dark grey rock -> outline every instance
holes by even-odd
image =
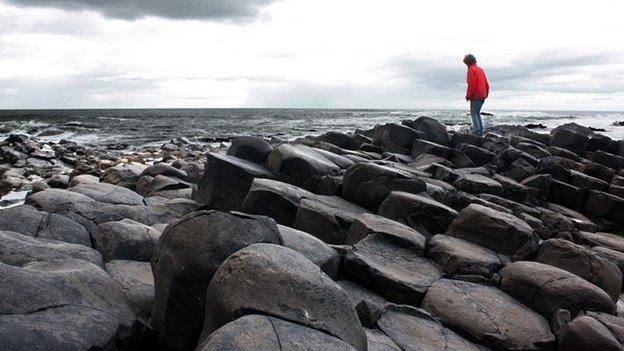
[[[106,270],[124,293],[128,300],[133,306],[137,315],[146,326],[151,313],[154,299],[154,280],[152,270],[149,262],[142,262],[123,260],[115,260],[106,263]]]
[[[501,289],[549,319],[550,319],[557,310],[564,309],[575,315],[579,312],[585,310],[599,311],[614,314],[616,310],[615,304],[606,292],[598,287],[574,274],[559,268],[536,262],[521,261],[512,263],[499,272],[501,279],[500,285]]]
[[[379,209],[379,215],[383,216],[407,225],[416,230],[426,237],[430,237],[436,234],[443,233],[447,230],[449,224],[457,217],[458,213],[451,208],[441,203],[429,198],[413,194],[401,192],[392,192],[384,201]]]
[[[425,310],[404,305],[388,305],[384,309],[378,322],[379,329],[399,346],[401,350],[410,351],[440,350],[477,351],[481,350],[480,346],[475,345],[444,326],[443,327],[442,323],[433,317]]]
[[[529,257],[537,250],[538,244],[538,238],[531,227],[525,222],[513,215],[498,211],[476,204],[472,204],[460,212],[458,217],[450,225],[448,231],[452,236],[468,240],[497,252],[497,253],[509,256],[513,260],[517,260]]]
[[[392,302],[419,305],[427,290],[432,283],[442,277],[443,273],[442,268],[435,263],[420,256],[419,252],[411,247],[406,247],[387,236],[373,234],[368,236],[353,247],[351,251],[347,252],[343,265],[343,273],[345,277],[374,291]]]
[[[267,168],[274,173],[278,179],[303,188],[310,191],[315,190],[319,180],[322,176],[329,175],[338,175],[341,168],[311,148],[303,145],[293,144],[282,144],[274,149],[269,155],[266,161]]]
[[[195,200],[200,203],[202,203],[212,209],[231,210],[239,210],[246,195],[250,188],[252,183],[255,178],[272,178],[271,173],[261,165],[242,159],[231,156],[225,156],[214,153],[208,153],[207,158],[205,172],[198,184],[198,188]]]
[[[57,259],[80,259],[94,264],[99,266],[103,266],[102,257],[98,252],[87,246],[42,238],[36,238],[9,231],[0,231],[0,262],[10,265],[21,266],[31,262],[52,260]]]
[[[118,260],[144,261],[149,263],[157,243],[160,236],[160,232],[148,226],[129,219],[119,221],[100,223],[91,230],[91,235],[94,247],[97,250],[101,253],[105,261]]]
[[[622,285],[622,274],[617,265],[603,258],[591,250],[563,239],[549,239],[541,244],[535,259],[538,262],[546,264],[563,269],[584,279],[603,289],[616,302],[618,299]]]
[[[343,182],[343,197],[370,210],[376,210],[388,195],[393,191],[403,191],[411,193],[418,193],[425,189],[425,182],[414,175],[414,174],[389,167],[368,163],[358,163],[348,169],[345,174]]]
[[[277,223],[289,226],[293,226],[295,221],[301,198],[310,198],[315,195],[308,191],[290,184],[274,180],[257,178],[254,179],[241,207],[242,211],[247,213],[265,215],[274,219]]]
[[[282,225],[277,225],[283,242],[283,245],[296,251],[302,254],[312,262],[321,268],[321,270],[334,279],[337,277],[340,264],[340,257],[337,251],[330,246],[319,239],[307,233]]]
[[[357,350],[345,342],[333,336],[311,328],[269,316],[251,314],[244,316],[223,326],[204,339],[197,347],[196,351],[222,351],[226,350],[253,351],[291,350],[295,351],[318,350],[352,351]]]
[[[266,244],[252,244],[227,258],[216,272],[207,290],[206,309],[202,334],[202,340],[224,325],[245,314],[264,314],[291,321],[301,325],[320,330],[343,340],[358,350],[366,351],[366,337],[348,297],[339,286],[302,255],[291,249],[276,245]]]
[[[235,252],[253,243],[262,242],[281,244],[281,237],[274,221],[266,217],[214,211],[198,211],[190,214],[169,226],[161,236],[152,259],[155,285],[155,298],[150,323],[158,334],[158,341],[161,347],[179,350],[190,349],[196,345],[201,330],[204,311],[206,289],[216,270],[226,258]]]
[[[226,154],[243,159],[256,163],[263,164],[272,150],[273,150],[273,146],[263,139],[258,137],[244,136],[240,137],[232,138],[231,145]]]
[[[441,279],[433,284],[427,293],[423,302],[423,308],[439,319],[446,325],[493,349],[510,350],[535,350],[552,348],[555,338],[546,319],[531,310],[518,301],[494,287],[456,280]]]
[[[469,241],[445,235],[436,235],[428,240],[426,257],[435,262],[443,268],[445,273],[449,275],[480,275],[488,277],[497,272],[506,264],[509,263],[509,259],[491,250],[473,243]]]

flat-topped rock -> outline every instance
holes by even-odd
[[[471,204],[460,212],[457,218],[449,226],[448,233],[453,236],[468,240],[504,255],[510,256],[512,260],[516,260],[531,256],[538,247],[538,238],[533,229],[525,222],[513,215],[502,212],[483,206],[476,204]]]
[[[334,244],[342,244],[353,221],[360,215],[368,211],[339,197],[333,197],[316,195],[312,198],[306,198],[301,200],[293,228],[297,229],[313,235],[327,243]]]
[[[390,167],[378,165],[370,163],[358,163],[348,169],[345,174],[343,181],[343,197],[370,210],[376,210],[386,197],[393,191],[403,191],[411,193],[419,193],[425,189],[425,182],[411,173]]]
[[[426,237],[430,237],[436,234],[445,232],[450,224],[458,215],[457,211],[441,203],[429,198],[418,195],[401,192],[393,192],[384,200],[379,209],[379,215],[392,219],[405,224],[413,228]]]
[[[487,193],[495,195],[502,196],[504,192],[503,186],[495,180],[489,177],[480,174],[470,173],[460,173],[460,176],[456,180],[452,182],[453,186],[460,190],[473,194]]]
[[[282,144],[274,149],[269,155],[266,161],[267,168],[276,175],[278,179],[303,188],[310,191],[314,191],[320,178],[325,175],[338,175],[341,168],[322,155],[316,152],[311,148],[307,146],[298,144]]]
[[[494,273],[498,272],[505,264],[509,263],[509,259],[491,250],[466,240],[445,235],[436,235],[428,240],[426,257],[440,265],[448,275],[481,275],[489,278]]]
[[[348,251],[343,264],[344,276],[353,281],[378,293],[392,302],[419,305],[424,295],[431,284],[442,277],[443,273],[442,268],[435,263],[420,256],[419,252],[410,247],[403,247],[389,237],[378,234],[372,234],[361,241]]]
[[[262,138],[250,136],[243,136],[241,137],[237,137],[232,139],[230,148],[228,148],[227,155],[236,157],[256,163],[263,164],[266,160],[268,156],[273,149],[272,145]]]
[[[346,237],[345,244],[350,245],[356,244],[370,234],[379,234],[391,237],[394,240],[402,241],[407,245],[412,245],[417,250],[423,252],[425,245],[427,239],[415,230],[408,226],[381,216],[372,214],[362,214],[355,219],[348,232]]]
[[[232,156],[226,156],[213,153],[208,153],[204,174],[198,184],[198,188],[195,200],[206,205],[211,209],[234,210],[240,209],[243,201],[249,190],[252,183],[255,178],[272,178],[271,172],[261,165],[242,159]]]
[[[271,217],[278,223],[288,226],[294,225],[296,215],[299,208],[300,199],[314,197],[313,193],[306,190],[290,184],[275,180],[258,178],[254,179],[241,207],[242,212],[264,215]]]
[[[455,280],[441,279],[433,284],[427,293],[423,302],[423,308],[439,319],[446,325],[469,336],[474,340],[493,349],[506,349],[527,350],[550,349],[556,340],[551,331],[548,321],[538,314],[532,311],[520,302],[496,288],[468,282]]]

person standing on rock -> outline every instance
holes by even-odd
[[[473,126],[473,131],[480,136],[483,134],[483,123],[481,117],[481,109],[485,100],[489,94],[489,84],[485,73],[483,69],[477,65],[477,61],[474,55],[468,54],[464,57],[463,61],[467,66],[467,84],[466,101],[470,101],[470,110]]]

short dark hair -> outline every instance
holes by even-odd
[[[466,54],[463,60],[463,61],[466,65],[475,64],[477,63],[477,61],[474,55],[470,54]]]

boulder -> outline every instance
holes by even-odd
[[[558,338],[558,345],[560,350],[573,351],[620,351],[624,350],[622,330],[624,326],[621,318],[617,318],[617,325],[594,318],[592,317],[598,314],[588,314],[589,315],[582,314],[563,326]],[[612,316],[607,316],[610,318],[616,318]]]
[[[161,233],[153,228],[129,219],[124,219],[120,221],[100,223],[91,230],[91,235],[94,247],[97,250],[101,253],[105,261],[118,260],[144,261],[149,263]]]
[[[308,191],[290,184],[274,180],[257,178],[254,179],[241,207],[242,211],[247,213],[265,215],[274,219],[277,223],[289,226],[294,225],[295,219],[301,199],[314,197],[314,194]]]
[[[244,316],[225,325],[206,337],[197,347],[195,351],[221,351],[226,350],[249,351],[292,350],[292,351],[323,350],[351,351],[356,350],[349,344],[331,335],[311,328],[270,316],[252,314]]]
[[[448,158],[450,155],[452,149],[446,146],[438,144],[437,143],[421,139],[414,139],[410,154],[411,157],[415,158],[423,154],[429,154],[437,156],[443,158]]]
[[[342,244],[352,223],[360,214],[367,213],[366,210],[339,197],[331,197],[318,195],[313,198],[306,198],[301,200],[300,204],[293,227],[297,229],[313,235],[329,244]]]
[[[207,289],[204,324],[202,335],[202,340],[224,325],[246,314],[262,314],[291,321],[301,325],[325,332],[346,342],[357,350],[366,351],[366,337],[347,295],[339,286],[302,255],[291,249],[282,246],[267,244],[252,244],[227,258],[216,272]]]
[[[112,204],[133,205],[143,205],[143,198],[142,196],[127,188],[107,183],[81,183],[67,190],[85,195],[99,202]]]
[[[408,172],[393,168],[369,163],[359,163],[354,165],[347,170],[343,179],[343,197],[348,200],[364,207],[370,210],[376,210],[386,197],[393,191],[402,191],[410,193],[417,193],[423,191],[426,186],[424,181],[413,174]]]
[[[340,257],[337,251],[330,246],[319,239],[307,233],[282,225],[277,225],[282,239],[283,245],[296,251],[302,254],[312,262],[321,268],[321,270],[334,279],[337,277],[340,264]]]
[[[322,141],[330,143],[339,147],[343,149],[352,150],[358,150],[362,144],[362,142],[357,140],[355,136],[345,134],[338,132],[330,131],[318,136],[316,139]]]
[[[468,240],[490,249],[500,254],[507,255],[513,260],[517,260],[529,257],[534,253],[538,246],[538,237],[530,226],[525,222],[513,215],[495,210],[478,204],[471,204],[460,212],[458,216],[450,225],[448,231],[453,236]]]
[[[124,187],[133,190],[136,188],[136,183],[142,172],[145,170],[146,166],[138,163],[120,163],[116,165],[105,170],[102,176],[102,182],[108,183]]]
[[[535,350],[552,348],[556,338],[551,332],[548,321],[513,298],[494,287],[456,280],[441,279],[433,284],[427,293],[423,302],[423,308],[439,319],[446,325],[480,343],[493,349],[508,350]]]
[[[594,134],[590,129],[574,123],[567,123],[553,129],[550,133],[550,139],[551,145],[561,147],[569,150],[580,156],[583,155],[587,147],[588,140],[590,135]]]
[[[250,136],[244,136],[240,137],[232,138],[231,145],[228,149],[227,155],[232,156],[259,164],[263,164],[273,149],[272,145],[262,138]]]
[[[36,238],[9,231],[0,231],[0,262],[10,265],[21,266],[31,262],[52,260],[57,259],[77,259],[89,262],[99,266],[103,266],[102,257],[98,252],[89,247],[82,245],[68,243],[60,241],[42,238]]]
[[[581,171],[586,174],[593,177],[598,178],[606,182],[610,183],[614,177],[617,172],[613,169],[597,163],[586,161],[581,169],[576,170]]]
[[[271,178],[272,176],[268,170],[262,166],[249,161],[231,156],[225,156],[214,153],[208,153],[207,158],[205,172],[198,184],[198,188],[195,200],[206,205],[211,209],[232,210],[239,210],[250,188],[254,178]]]
[[[541,200],[546,200],[550,192],[550,186],[552,181],[552,177],[548,174],[536,174],[525,179],[520,183],[530,188],[538,189],[540,196]]]
[[[498,182],[487,176],[479,174],[461,172],[456,180],[452,182],[452,185],[458,189],[473,194],[478,194],[485,193],[502,196],[504,192],[503,186]]]
[[[435,262],[443,268],[445,273],[449,275],[480,275],[486,277],[490,277],[497,272],[509,262],[508,258],[484,247],[478,245],[466,240],[445,235],[436,235],[428,240],[426,257]]]
[[[570,176],[568,179],[568,183],[579,188],[584,189],[592,189],[607,192],[609,188],[609,183],[602,180],[585,174],[574,170],[570,170]]]
[[[172,166],[172,165],[165,163],[157,163],[147,167],[141,173],[139,177],[148,176],[155,177],[159,175],[164,176],[176,178],[183,180],[186,179],[187,175],[186,172]]]
[[[339,155],[333,152],[328,151],[320,148],[312,147],[311,150],[315,152],[321,156],[325,158],[342,169],[346,169],[353,165],[355,162],[348,157]],[[359,160],[362,161],[364,160]]]
[[[603,246],[610,249],[622,252],[624,253],[624,237],[615,234],[596,232],[598,233],[580,232],[579,235],[581,239],[583,244],[593,247],[594,246]]]
[[[381,216],[372,214],[363,214],[355,218],[348,232],[345,241],[345,245],[352,245],[356,244],[363,239],[372,234],[378,234],[390,237],[394,240],[403,241],[404,245],[411,246],[419,252],[423,252],[426,242],[426,238],[415,230],[408,226]]]
[[[336,196],[342,195],[342,191],[343,185],[343,176],[324,176],[320,178],[314,193],[321,195]]]
[[[392,123],[386,123],[388,124],[377,126],[375,129],[375,133],[373,139],[373,144],[377,145],[381,145],[383,150],[389,152],[393,152],[405,154],[409,154],[412,148],[414,140],[425,134],[403,125]]]
[[[604,312],[614,314],[616,310],[615,304],[609,295],[597,286],[574,274],[559,268],[536,262],[520,261],[508,265],[499,272],[501,279],[500,288],[547,318],[550,319],[557,310],[562,309],[568,310],[572,316],[581,311],[587,310]]]
[[[340,280],[336,282],[347,294],[351,302],[353,307],[356,311],[362,325],[372,327],[377,321],[382,310],[387,303],[387,300],[372,291],[365,288],[357,284],[347,280]]]
[[[583,208],[585,212],[591,215],[602,217],[613,221],[620,222],[624,222],[624,199],[621,198],[614,195],[599,191],[593,190],[589,190]]]
[[[0,289],[0,350],[67,350],[108,349],[128,342],[136,322],[136,317],[125,296],[109,275],[102,268],[83,260],[63,259],[57,260],[33,262],[17,267],[0,263],[0,275],[2,279],[2,289]]]
[[[550,239],[543,242],[540,246],[535,259],[538,262],[546,264],[563,269],[584,279],[603,289],[616,303],[619,296],[620,290],[622,286],[622,274],[617,265],[603,258],[591,250],[563,239]]]
[[[524,185],[518,182],[513,179],[503,176],[499,174],[492,175],[493,180],[499,183],[503,186],[503,197],[521,203],[525,201],[529,196],[534,195],[536,192]]]
[[[155,285],[155,296],[150,323],[158,334],[158,342],[160,347],[178,350],[188,350],[196,345],[202,326],[206,289],[216,270],[226,258],[235,252],[253,243],[262,242],[281,244],[282,240],[275,222],[265,217],[215,211],[199,211],[190,214],[169,225],[159,239],[152,261]]]
[[[365,329],[368,345],[368,351],[403,351],[392,339],[390,339],[387,335],[381,331],[377,329]]]
[[[617,155],[600,150],[598,150],[593,154],[592,161],[596,163],[600,164],[615,170],[620,170],[624,164],[624,157]]]
[[[154,299],[154,280],[151,267],[149,262],[142,262],[123,260],[115,260],[106,263],[106,270],[121,289],[134,308],[137,315],[144,324],[147,325],[151,312]]]
[[[403,122],[401,123],[415,130],[425,133],[428,137],[432,141],[442,145],[449,145],[450,139],[445,125],[434,118],[423,116],[421,116],[412,121],[408,120],[401,121]]]
[[[532,143],[521,142],[516,145],[514,145],[517,149],[521,150],[539,159],[552,155],[550,152],[543,147]]]
[[[551,179],[549,190],[548,200],[551,202],[572,208],[578,208],[582,206],[585,200],[585,189],[582,189],[565,182],[560,181],[556,179]]]
[[[478,351],[482,349],[465,339],[446,327],[438,320],[433,317],[426,311],[422,309],[404,305],[388,305],[384,309],[378,322],[378,328],[404,351],[437,350]]]
[[[605,247],[601,246],[596,246],[590,249],[599,256],[609,261],[617,266],[620,270],[624,276],[624,252],[622,252]]]
[[[420,256],[419,252],[412,247],[406,246],[390,237],[377,234],[372,234],[362,240],[347,252],[342,268],[344,276],[351,280],[376,292],[392,302],[419,305],[424,295],[431,284],[442,277],[443,273],[442,268],[435,263]]]
[[[441,203],[429,198],[418,195],[401,192],[393,192],[384,200],[379,209],[379,215],[383,216],[407,225],[416,230],[424,236],[429,237],[439,233],[444,233],[447,229],[449,224],[457,217],[458,213],[451,208]]]
[[[547,144],[549,142],[549,138],[547,134],[538,133],[527,128],[523,126],[517,125],[497,125],[486,128],[488,131],[496,133],[500,135],[509,137],[514,136],[518,136],[536,141],[543,144]]]
[[[481,148],[471,144],[464,143],[458,146],[458,150],[462,152],[468,156],[473,163],[477,166],[482,166],[490,162],[496,155],[492,152],[488,150]]]
[[[62,215],[40,211],[28,205],[22,205],[0,210],[0,230],[10,231],[34,237],[58,240],[70,243],[79,244],[91,247],[91,242],[89,234],[84,226],[73,220]]]
[[[314,191],[321,177],[327,175],[338,175],[341,168],[329,160],[309,147],[303,145],[293,144],[282,144],[274,149],[269,155],[266,161],[267,168],[274,173],[278,179],[303,188],[310,191]]]
[[[504,174],[506,176],[519,182],[535,174],[536,169],[530,163],[523,159],[517,159],[511,163]]]

